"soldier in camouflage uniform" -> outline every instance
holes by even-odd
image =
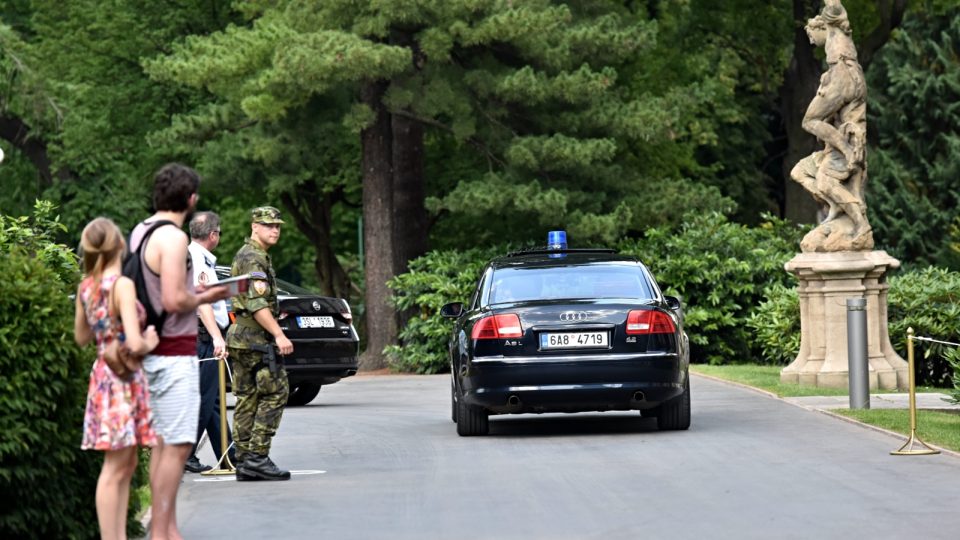
[[[237,480],[288,480],[290,473],[277,467],[268,456],[272,439],[278,429],[289,392],[287,375],[279,361],[275,372],[270,370],[263,353],[252,350],[251,346],[272,345],[275,340],[277,354],[287,355],[293,352],[293,345],[283,333],[277,321],[278,305],[274,270],[267,250],[279,241],[281,219],[279,209],[267,206],[252,210],[252,233],[233,259],[231,276],[250,274],[251,278],[247,292],[231,298],[236,320],[227,333],[228,356],[233,359],[233,391],[236,397],[233,432],[238,463],[236,472]]]

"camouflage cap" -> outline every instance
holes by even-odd
[[[281,218],[280,212],[277,208],[269,206],[261,206],[253,209],[251,213],[252,217],[252,222],[256,223],[271,224],[283,224],[284,222]]]

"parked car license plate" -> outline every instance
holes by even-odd
[[[298,316],[297,319],[298,326],[301,328],[334,328],[334,324],[333,317],[329,316]]]
[[[600,331],[596,332],[566,332],[562,333],[546,332],[540,334],[540,349],[547,349],[597,348],[609,346],[608,332]]]

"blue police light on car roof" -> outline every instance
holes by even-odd
[[[549,231],[547,237],[547,246],[548,250],[566,250],[568,246],[566,232],[562,230],[556,231]],[[564,254],[550,254],[549,258],[562,258]]]
[[[568,248],[567,240],[567,236],[565,231],[560,230],[558,231],[548,231],[547,244],[549,250],[563,250]]]

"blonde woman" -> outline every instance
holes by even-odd
[[[81,239],[84,278],[78,287],[75,316],[75,341],[82,346],[95,341],[98,353],[91,371],[84,421],[82,449],[105,451],[104,463],[97,483],[96,506],[101,537],[105,539],[124,539],[126,535],[126,520],[131,480],[137,465],[137,447],[157,445],[157,437],[152,424],[147,385],[142,370],[137,370],[128,378],[120,378],[109,368],[102,355],[113,339],[121,339],[134,354],[143,355],[153,350],[160,341],[152,325],[141,331],[146,312],[138,302],[133,282],[121,274],[121,261],[127,247],[120,230],[110,219],[100,217],[93,220],[84,228]]]

